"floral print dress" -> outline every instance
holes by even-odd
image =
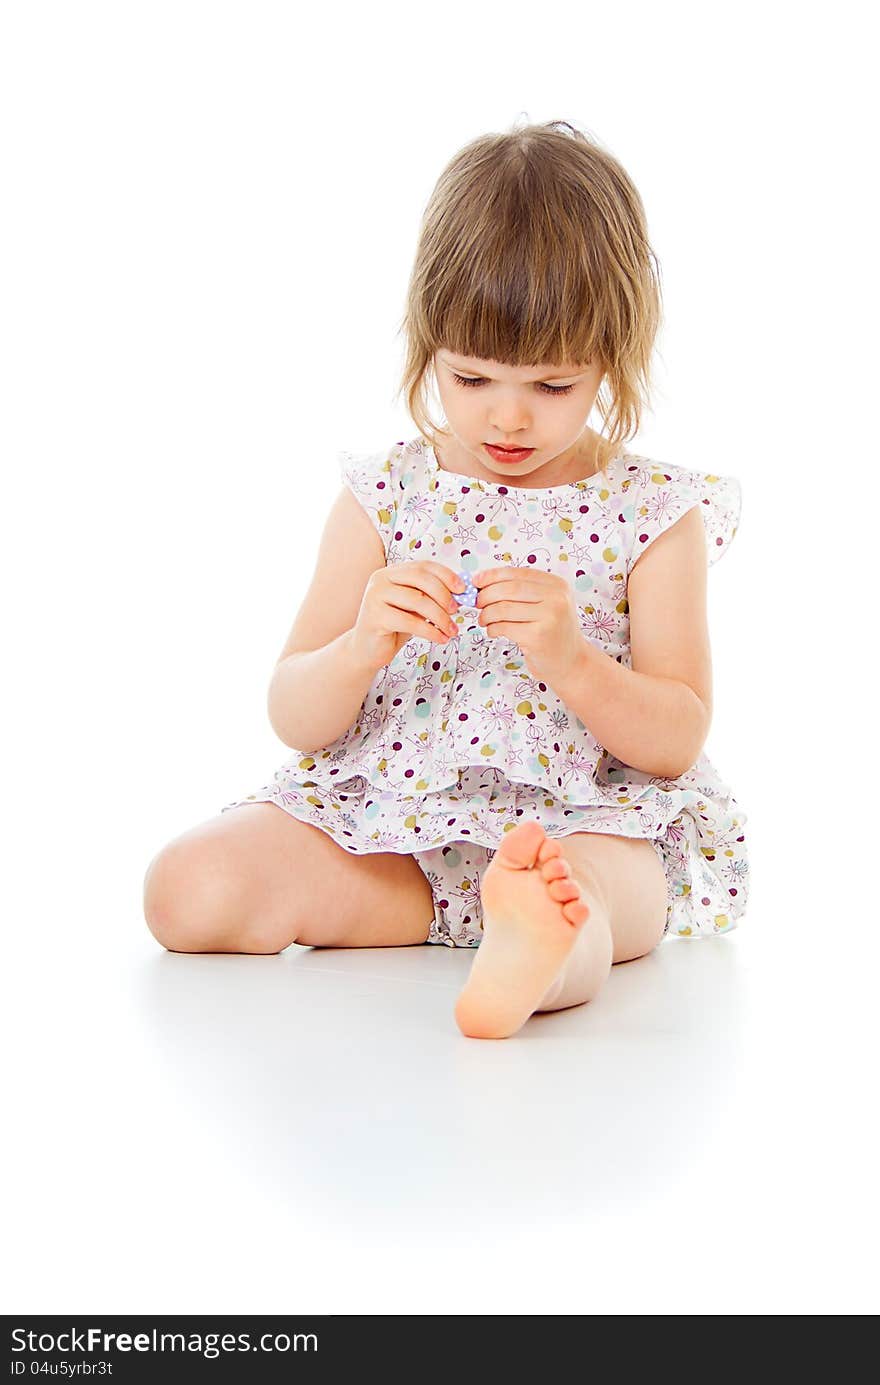
[[[426,941],[476,947],[481,939],[480,878],[506,831],[532,817],[551,837],[594,831],[650,840],[664,868],[667,885],[666,934],[692,938],[728,932],[747,908],[749,873],[744,812],[706,755],[674,780],[649,774],[615,759],[546,683],[532,677],[515,642],[485,635],[474,607],[462,606],[455,616],[460,633],[444,646],[413,636],[375,677],[353,726],[331,744],[313,753],[293,751],[262,787],[223,807],[270,801],[294,817],[319,827],[349,853],[411,853],[430,883],[434,904]],[[515,487],[445,471],[427,440],[421,437],[369,454],[339,453],[339,472],[378,529],[389,563],[430,559],[469,574],[491,566],[537,566],[572,582],[583,635],[606,654],[631,668],[626,582],[639,554],[695,505],[704,519],[710,567],[727,551],[740,523],[741,491],[736,478],[693,471],[620,450],[604,473],[547,489]]]

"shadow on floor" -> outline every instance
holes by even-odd
[[[456,1222],[495,1224],[569,1216],[575,1208],[605,1211],[655,1197],[657,1183],[714,1179],[723,1171],[706,1165],[702,1154],[736,1089],[745,1010],[745,966],[734,934],[714,939],[668,940],[649,956],[616,966],[599,998],[587,1005],[535,1017],[513,1038],[496,1042],[466,1039],[455,1026],[452,1007],[473,958],[469,950],[435,946],[347,950],[292,947],[277,956],[155,954],[137,970],[133,998],[146,1041],[163,1060],[169,1083],[177,1084],[229,1151],[240,1149],[247,1176],[271,1180],[281,1198],[346,1224],[409,1225],[414,1214],[433,1222],[432,1235],[455,1234]]]

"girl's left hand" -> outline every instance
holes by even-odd
[[[515,641],[522,650],[529,670],[533,677],[552,684],[562,682],[572,670],[583,651],[585,640],[579,621],[572,588],[563,577],[538,570],[500,567],[473,574],[472,581],[478,592],[479,623],[489,638],[506,637]]]

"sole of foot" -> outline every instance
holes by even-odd
[[[466,983],[455,1005],[455,1019],[465,1037],[508,1038],[524,1024],[560,973],[591,912],[556,839],[550,839],[537,821],[518,824],[504,837],[481,881],[483,936]]]

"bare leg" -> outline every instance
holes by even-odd
[[[572,834],[560,842],[572,875],[591,911],[589,928],[581,929],[567,962],[537,1008],[541,1010],[557,1010],[590,1001],[596,995],[609,974],[611,966],[647,954],[662,940],[666,918],[666,882],[664,870],[650,842],[606,834]]]
[[[429,883],[412,856],[384,852],[358,856],[344,850],[326,832],[294,818],[274,803],[258,802],[234,807],[175,838],[150,862],[144,883],[144,911],[148,926],[161,944],[171,951],[277,953],[294,942],[312,946],[345,947],[404,946],[425,943],[433,916],[433,901]]]

